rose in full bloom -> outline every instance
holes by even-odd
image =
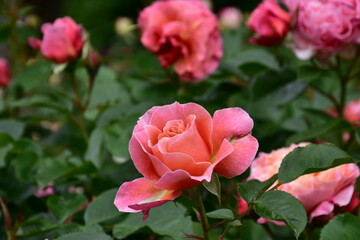
[[[77,24],[72,18],[69,17],[57,18],[53,24],[49,23],[43,24],[41,30],[43,34],[43,38],[41,41],[30,37],[29,42],[30,46],[34,48],[40,48],[42,53],[45,58],[57,63],[63,63],[71,61],[77,58],[81,53],[83,45],[84,40],[83,35],[83,29],[81,25]]]
[[[221,27],[225,29],[237,29],[240,25],[242,21],[242,14],[240,10],[238,8],[234,7],[225,7],[227,8],[223,8],[219,13],[219,19]]]
[[[166,1],[158,1],[146,8],[141,12],[138,20],[138,24],[142,32],[141,41],[146,48],[158,56],[158,60],[163,67],[167,68],[173,65],[175,71],[183,81],[197,82],[201,81],[214,71],[218,67],[222,54],[222,41],[219,30],[218,23],[216,16],[210,12],[209,8],[200,0],[189,0],[185,1],[171,0]]]
[[[9,83],[11,79],[10,69],[9,68],[8,63],[6,59],[0,58],[0,87],[2,88],[6,87]]]
[[[310,221],[315,217],[327,215],[331,214],[336,207],[342,207],[350,205],[353,199],[354,201],[354,189],[356,180],[360,175],[359,170],[356,164],[345,164],[334,168],[329,169],[325,171],[318,172],[301,176],[292,182],[281,185],[278,189],[290,193],[300,201],[309,215]],[[251,173],[249,179],[256,179],[264,182],[278,172],[282,161],[286,155],[296,148],[305,146],[309,143],[301,143],[297,145],[293,144],[289,147],[281,148],[270,153],[260,153],[251,166]]]
[[[245,111],[240,108],[229,108],[216,111],[213,118],[203,107],[194,103],[180,104],[176,102],[170,105],[153,107],[142,116],[135,127],[129,145],[129,152],[136,168],[144,177],[122,184],[117,193],[114,203],[119,210],[125,212],[138,212],[143,211],[145,220],[150,209],[160,205],[181,195],[181,190],[189,188],[200,184],[204,181],[210,181],[213,173],[229,178],[239,175],[247,169],[254,158],[258,148],[258,141],[250,134],[253,127],[253,121]]]
[[[285,2],[292,11],[296,13],[296,23],[292,32],[295,43],[295,51],[307,51],[320,52],[320,54],[324,55],[324,51],[329,53],[342,51],[348,47],[355,44],[360,36],[360,2],[356,0],[344,0],[340,1],[336,0],[319,0],[293,1],[287,0]]]
[[[255,37],[250,38],[250,42],[256,44],[267,46],[271,46],[276,44],[283,40],[288,32],[290,26],[291,20],[291,16],[279,6],[275,0],[265,0],[252,12],[247,23],[247,25],[251,30],[255,32]]]
[[[356,100],[349,102],[346,106],[344,110],[344,116],[345,120],[346,120],[351,123],[355,123],[360,122],[360,99]],[[359,126],[360,126],[360,123],[356,124]]]

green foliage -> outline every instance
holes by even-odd
[[[263,182],[261,182],[255,179],[239,183],[238,184],[238,190],[240,194],[240,195],[244,200],[248,202],[252,202],[255,198],[268,189],[272,186],[277,179],[277,175],[274,175],[274,176],[267,180]]]
[[[232,211],[229,209],[219,209],[214,211],[213,211],[206,214],[209,218],[222,219],[228,220],[232,220],[234,219],[234,215]]]
[[[52,196],[48,198],[47,203],[48,208],[49,208],[54,215],[61,223],[78,211],[80,208],[87,200],[85,196],[80,194],[69,194],[71,195],[61,196]]]
[[[334,219],[333,219],[325,226],[321,232],[320,240],[333,240],[338,239],[349,240],[356,239],[359,237],[360,233],[360,218],[351,214],[347,213],[336,216]]]
[[[276,190],[277,191],[270,191],[263,194],[258,198],[254,202],[254,208],[257,214],[262,217],[268,219],[278,221],[282,221],[287,223],[289,227],[291,227],[294,232],[296,238],[298,238],[301,233],[305,228],[307,223],[307,216],[304,208],[302,204],[294,197],[290,194],[285,192]]]

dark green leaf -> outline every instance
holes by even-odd
[[[24,123],[15,120],[9,119],[7,120],[0,120],[0,132],[5,133],[6,133],[12,137],[13,139],[17,140],[22,136],[24,129],[25,126]]]
[[[172,237],[175,240],[184,238],[184,234],[192,234],[192,222],[190,216],[184,216],[186,212],[186,208],[177,203],[177,208],[172,201],[159,207],[152,209],[150,212],[149,218],[144,222],[142,220],[142,213],[131,214],[122,222],[116,225],[113,230],[113,235],[118,239],[123,239],[139,230],[144,227],[148,227],[154,232],[160,235]]]
[[[71,216],[79,210],[80,208],[87,200],[85,196],[81,194],[71,194],[67,196],[52,196],[48,198],[47,203],[48,208],[51,210],[54,215],[59,221],[60,222],[64,222],[67,218]]]
[[[96,128],[91,134],[87,150],[85,154],[85,159],[91,162],[98,168],[100,168],[103,161],[101,152],[102,148],[103,136],[104,134],[102,128]]]
[[[298,238],[301,232],[305,229],[307,222],[307,217],[306,212],[302,204],[294,197],[290,194],[286,192],[276,190],[272,191],[266,192],[254,201],[254,209],[258,215],[264,218],[273,220],[286,222],[290,228],[294,231],[295,237]]]
[[[354,162],[351,156],[342,150],[332,145],[323,144],[319,145],[311,144],[305,147],[299,147],[295,149],[285,157],[281,164],[278,175],[279,183],[287,183],[292,181],[302,175],[322,171],[346,163]]]
[[[56,239],[58,240],[111,240],[113,239],[109,236],[103,233],[73,233],[66,235]]]
[[[10,143],[4,146],[0,146],[0,168],[5,166],[6,162],[5,163],[5,158],[7,154],[13,147],[14,146]]]
[[[337,216],[328,223],[323,229],[321,233],[320,240],[352,240],[359,239],[360,233],[360,218],[349,213],[344,213],[346,214],[339,215]]]
[[[218,175],[214,173],[212,174],[212,178],[210,182],[206,182],[206,181],[203,182],[203,186],[210,192],[216,196],[217,196],[219,202],[221,205],[221,186]]]
[[[206,214],[209,218],[222,219],[228,220],[232,220],[234,219],[234,215],[232,211],[229,209],[219,209],[214,211],[206,213]]]
[[[356,133],[356,139],[359,145],[360,145],[360,128],[357,129],[355,135]]]
[[[15,163],[14,164],[15,168],[15,172],[18,178],[23,181],[26,182],[30,182],[34,179],[37,169],[37,165],[39,158],[34,152],[30,152],[26,151],[25,152],[21,152],[15,159]]]
[[[274,70],[278,70],[281,68],[280,67],[277,61],[273,55],[267,51],[263,49],[251,49],[241,52],[238,57],[232,60],[232,64],[237,65],[235,66],[240,66],[244,64],[252,63],[256,63],[267,67]]]
[[[90,203],[86,210],[84,214],[84,219],[87,225],[88,224],[99,223],[113,218],[120,215],[121,214],[117,209],[113,203],[116,195],[117,189],[113,189],[105,192],[100,195],[94,200]]]
[[[51,67],[51,62],[45,61],[39,61],[27,67],[25,70],[15,77],[16,78],[16,82],[22,86],[25,90],[31,90],[36,88],[44,84],[50,76],[52,70]]]
[[[270,188],[277,179],[277,175],[274,175],[274,176],[267,180],[263,182],[261,182],[255,179],[244,182],[242,182],[238,183],[238,190],[240,194],[240,195],[245,201],[249,202],[253,201],[255,197],[269,188]]]
[[[287,140],[287,144],[297,143],[299,142],[311,140],[315,138],[320,137],[326,134],[336,131],[342,130],[347,128],[347,124],[343,121],[339,120],[333,120],[322,125],[314,127],[305,131],[297,133],[293,135]]]

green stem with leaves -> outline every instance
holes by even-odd
[[[205,208],[202,199],[201,192],[198,188],[195,198],[195,201],[199,211],[202,228],[205,240],[209,240],[209,231],[208,233],[209,225],[208,220],[206,214]]]

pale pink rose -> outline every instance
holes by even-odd
[[[277,189],[290,193],[300,201],[309,215],[310,222],[315,217],[331,214],[336,206],[339,207],[343,207],[349,205],[352,199],[356,180],[360,175],[359,170],[356,164],[345,164],[328,170],[305,175],[304,175],[289,183],[282,185]],[[301,143],[296,145],[294,144],[288,147],[275,150],[270,153],[260,153],[251,166],[251,173],[249,179],[256,179],[264,182],[278,172],[281,163],[287,154],[296,148],[305,146],[309,143]]]
[[[240,25],[242,21],[243,17],[241,12],[238,8],[234,7],[227,7],[220,10],[219,15],[219,19],[221,27],[225,29],[237,29]]]
[[[247,25],[251,30],[255,32],[255,36],[248,40],[252,43],[261,45],[266,46],[271,46],[276,44],[283,40],[286,36],[288,32],[290,26],[291,20],[291,16],[279,6],[275,0],[267,0],[259,4],[257,8],[252,12],[247,23]]]
[[[53,24],[49,23],[43,24],[41,30],[43,34],[43,38],[41,41],[33,38],[29,38],[28,42],[31,47],[40,49],[44,57],[48,59],[57,63],[63,63],[71,61],[77,58],[81,53],[84,41],[83,36],[83,29],[81,25],[76,24],[72,18],[69,17],[57,18]]]
[[[4,88],[5,87],[9,84],[11,80],[11,76],[9,67],[8,63],[6,59],[0,58],[0,88]]]
[[[360,99],[356,100],[349,102],[346,106],[344,110],[344,116],[345,120],[346,120],[351,123],[355,123],[360,121]],[[360,126],[360,123],[356,124],[359,126]]]
[[[332,53],[341,51],[350,45],[356,44],[356,40],[360,38],[360,2],[357,0],[345,0],[341,1],[337,0],[311,0],[290,2],[290,0],[285,2],[285,4],[290,4],[289,8],[296,12],[296,23],[292,33],[296,45],[294,49],[298,51],[307,50],[317,51],[322,54],[323,51]]]
[[[139,16],[138,23],[142,33],[141,40],[142,44],[149,50],[158,56],[158,59],[161,65],[166,68],[173,65],[175,71],[182,80],[193,82],[201,81],[214,71],[218,67],[222,54],[222,41],[216,16],[210,12],[209,8],[205,6],[201,0],[189,0],[185,1],[171,0],[166,1],[157,1],[142,11]]]
[[[144,177],[123,184],[119,189],[114,202],[120,212],[138,212],[143,211],[145,220],[150,209],[180,196],[182,190],[198,185],[205,181],[210,181],[214,172],[229,179],[241,174],[248,168],[258,149],[258,141],[250,134],[253,127],[253,121],[245,111],[240,108],[229,108],[216,111],[213,118],[203,107],[194,103],[182,104],[176,102],[170,105],[153,107],[142,116],[135,127],[129,145],[129,152],[136,168]]]

